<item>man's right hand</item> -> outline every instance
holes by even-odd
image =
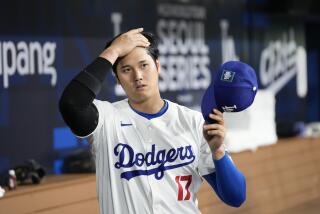
[[[136,28],[138,29],[133,29],[127,32],[122,34],[114,40],[108,48],[103,51],[100,55],[100,57],[104,58],[110,62],[112,65],[116,61],[118,57],[122,57],[126,55],[132,51],[135,47],[148,47],[150,44],[147,38],[144,37],[141,33],[143,30],[143,28]]]

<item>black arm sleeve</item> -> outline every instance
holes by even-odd
[[[63,92],[59,102],[59,109],[63,118],[66,123],[75,134],[79,136],[85,136],[93,132],[98,124],[98,118],[99,116],[98,111],[93,103],[94,99],[101,90],[101,86],[105,77],[107,72],[111,69],[112,65],[109,61],[99,57],[95,60],[81,72],[68,84]]]

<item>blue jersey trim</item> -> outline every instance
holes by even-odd
[[[168,105],[169,105],[167,101],[165,100],[164,99],[165,104],[164,105],[159,112],[155,113],[156,114],[151,114],[138,111],[133,108],[130,104],[129,102],[129,105],[133,111],[140,115],[140,116],[144,117],[149,120],[155,118],[162,116],[168,109]]]

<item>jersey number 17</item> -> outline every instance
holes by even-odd
[[[178,186],[178,201],[187,200],[189,200],[191,195],[189,188],[191,184],[192,180],[192,175],[186,175],[184,176],[177,176],[176,175],[175,180]],[[184,194],[185,192],[185,196],[183,199]]]

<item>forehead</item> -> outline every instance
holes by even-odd
[[[146,60],[144,61],[152,60],[152,58],[149,54],[147,50],[147,49],[140,47],[135,47],[130,53],[125,56],[119,61],[119,65],[122,66],[129,65],[133,65],[140,62]]]

